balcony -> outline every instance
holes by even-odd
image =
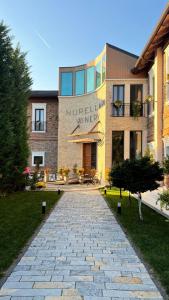
[[[112,103],[112,116],[115,117],[131,117],[135,118],[142,117],[147,117],[147,104],[145,103],[141,104],[135,103],[130,104],[130,103],[121,104],[117,106],[117,105],[114,104],[116,103]]]
[[[32,122],[32,132],[46,132],[46,122],[39,121],[36,121]]]

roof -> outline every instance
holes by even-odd
[[[130,56],[131,56],[135,58],[139,58],[139,56],[127,51],[115,46],[108,43],[106,43],[107,46],[113,49],[121,52]]]
[[[140,72],[150,67],[155,55],[156,49],[159,47],[164,46],[164,44],[168,41],[169,33],[169,3],[168,3],[162,15],[153,32],[143,50],[142,53],[138,59],[133,70],[132,70],[135,74]]]
[[[56,90],[32,90],[31,93],[30,98],[44,98],[42,97],[47,98],[57,98],[58,96],[58,91]]]

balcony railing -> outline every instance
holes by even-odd
[[[147,117],[147,105],[146,103],[142,104],[138,103],[134,103],[130,104],[131,103],[127,103],[117,106],[113,103],[112,104],[112,116],[117,117],[131,117],[135,118],[140,117]]]
[[[46,130],[46,122],[39,121],[36,121],[32,122],[32,131],[37,132],[45,132]]]

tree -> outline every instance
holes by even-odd
[[[132,193],[137,193],[139,197],[138,196],[139,206],[139,216],[141,220],[143,220],[142,211],[142,200],[141,193],[145,192],[149,190],[151,191],[158,188],[159,186],[158,180],[159,181],[163,180],[163,170],[160,166],[158,162],[153,162],[150,157],[145,156],[139,159],[129,160],[130,159],[125,160],[122,164],[114,169],[111,174],[114,184],[118,187],[120,186],[119,185],[126,190],[127,190]],[[119,176],[121,176],[121,177],[119,181]]]
[[[28,67],[25,60],[25,54],[20,51],[18,46],[15,50],[12,45],[12,39],[9,35],[9,29],[2,23],[0,23],[0,139],[1,143],[0,152],[0,191],[16,190],[23,187],[24,179],[23,172],[27,164],[28,153],[27,138],[27,101],[29,94],[29,90],[31,85],[31,81]]]

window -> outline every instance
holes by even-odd
[[[89,93],[95,90],[95,67],[91,67],[87,69],[87,93]]]
[[[44,158],[45,160],[45,152],[32,152],[32,166],[36,166],[39,165],[40,167],[45,165]]]
[[[102,84],[104,82],[106,73],[106,58],[105,54],[102,58]]]
[[[35,131],[44,131],[44,109],[35,109]]]
[[[112,164],[118,163],[124,160],[124,131],[113,131],[112,134]]]
[[[72,96],[73,94],[73,73],[71,72],[62,72],[61,75],[61,95],[64,96]]]
[[[77,71],[76,74],[76,82],[75,91],[76,95],[80,95],[84,94],[85,90],[85,70],[79,70],[81,71]]]
[[[150,84],[150,95],[152,96],[152,100],[150,102],[149,101],[147,106],[148,116],[152,115],[153,111],[154,113],[154,109],[155,93],[155,80],[154,75],[152,78],[151,76],[149,80],[151,81]]]
[[[33,103],[32,106],[32,131],[35,132],[42,132],[42,133],[46,131],[46,103]]]
[[[124,114],[124,85],[114,85],[113,88],[113,103],[112,112],[113,116],[123,116]]]
[[[130,159],[134,159],[139,158],[142,156],[142,132],[140,131],[130,131]]]
[[[101,84],[101,62],[99,62],[98,64],[97,62],[96,69],[96,88],[98,88]]]
[[[97,143],[91,143],[91,169],[96,169],[97,165],[96,167],[97,163],[96,161],[97,153]]]
[[[130,115],[133,116],[142,116],[143,114],[142,96],[143,92],[143,85],[141,84],[136,84],[134,85],[130,85]]]

